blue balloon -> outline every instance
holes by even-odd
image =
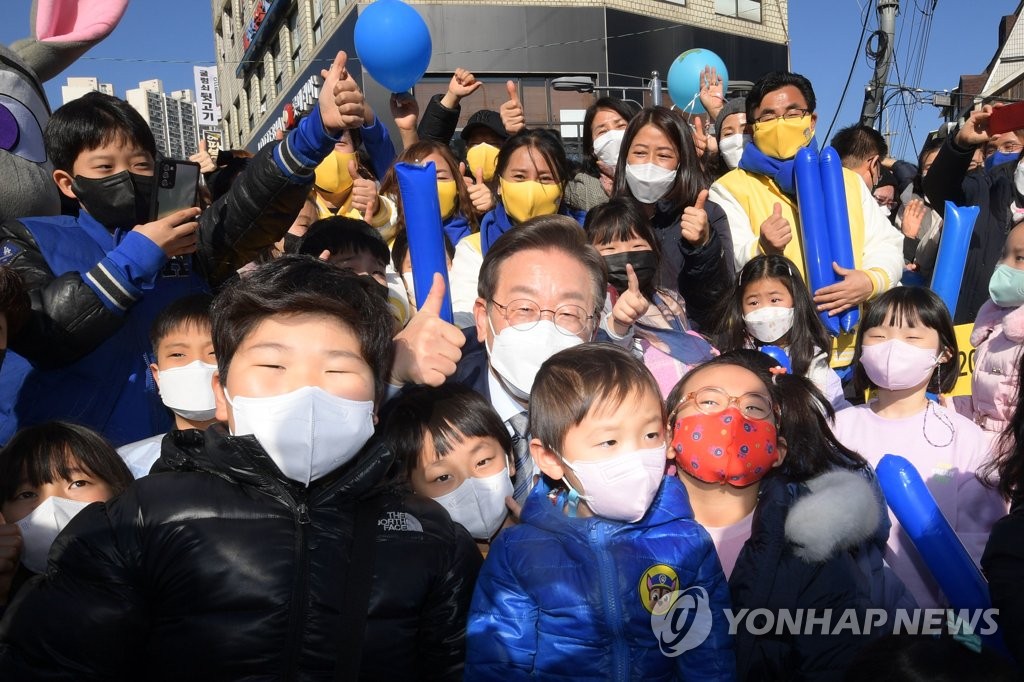
[[[766,345],[759,347],[759,350],[773,359],[789,373],[792,373],[792,368],[790,359],[787,352],[782,348],[776,345]]]
[[[357,54],[363,66],[376,81],[394,93],[407,92],[423,76],[430,62],[432,51],[431,37],[426,23],[417,11],[400,0],[377,0],[359,13],[354,30],[354,41]]]
[[[856,267],[853,249],[842,164],[838,153],[832,146],[827,146],[820,152],[819,167],[823,192],[825,213],[832,258],[843,268],[852,269]],[[859,312],[856,307],[840,314],[840,325],[844,333],[851,333],[859,321]]]
[[[809,147],[802,147],[795,156],[795,169],[797,196],[800,220],[800,229],[805,265],[805,272],[811,293],[836,282],[836,276],[832,265],[833,259],[831,250],[824,198],[819,167],[819,159],[815,150]],[[833,336],[838,336],[840,332],[839,319],[821,311],[818,316]]]
[[[918,472],[904,457],[888,454],[883,456],[876,467],[876,474],[889,506],[910,538],[952,607],[956,609],[985,609],[991,606],[987,583],[966,550],[941,512]]]
[[[723,81],[723,94],[728,90],[728,71],[722,59],[712,51],[700,48],[695,48],[682,53],[674,60],[668,71],[667,82],[669,93],[676,107],[685,111],[699,114],[706,112],[698,97],[701,87],[701,74],[706,66],[712,66]]]
[[[422,308],[432,286],[434,273],[440,273],[445,280],[445,296],[440,315],[446,322],[453,323],[453,317],[441,215],[436,183],[436,170],[433,162],[422,165],[403,163],[395,164],[408,242],[417,307]]]
[[[961,285],[970,240],[975,222],[979,213],[979,206],[959,207],[947,201],[945,205],[945,210],[940,239],[931,285],[932,290],[944,301],[951,315],[954,315]]]

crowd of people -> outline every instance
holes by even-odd
[[[857,124],[819,141],[813,84],[795,72],[765,73],[744,97],[728,99],[713,68],[701,74],[703,116],[601,96],[585,111],[580,158],[570,159],[558,133],[530,125],[512,81],[501,109],[476,111],[457,134],[463,101],[483,85],[465,68],[421,112],[411,95],[393,95],[390,110],[399,141],[362,96],[341,52],[325,75],[317,106],[281,139],[259,150],[196,154],[204,179],[196,206],[151,218],[155,139],[140,115],[118,98],[94,92],[55,110],[44,132],[55,184],[73,209],[60,216],[25,216],[0,224],[0,556],[0,678],[14,680],[221,679],[1012,680],[1024,658],[1024,505],[1024,411],[1018,413],[1024,332],[1024,132],[989,133],[990,106],[980,106],[946,136],[928,139],[915,162],[893,159],[877,130]],[[955,606],[887,503],[874,469],[888,452],[902,455],[918,470],[949,525],[988,580],[1000,636],[984,640],[962,622],[934,634],[899,633],[896,613]],[[854,260],[816,291],[808,282],[794,156],[828,143],[840,155]],[[418,293],[396,163],[433,164],[448,271]],[[946,202],[981,206],[955,311],[930,289]],[[885,628],[787,632],[735,626],[735,613],[889,614]],[[971,394],[949,398],[961,371],[955,323],[974,323]],[[835,340],[822,319],[859,309],[858,329]]]

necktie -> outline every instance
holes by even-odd
[[[509,418],[506,423],[512,430],[512,446],[516,471],[514,483],[514,499],[522,505],[525,500],[532,486],[533,480],[534,468],[529,449],[529,440],[527,436],[528,424],[528,413],[524,411]]]

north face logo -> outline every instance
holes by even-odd
[[[417,518],[406,512],[387,512],[386,515],[378,520],[378,527],[386,531],[400,531],[423,532],[423,527]]]

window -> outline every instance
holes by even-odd
[[[761,23],[762,19],[761,4],[761,0],[715,0],[715,10],[717,14],[741,19],[754,22]]]
[[[324,4],[323,0],[312,0],[313,32],[313,44],[316,45],[321,41],[323,34],[324,12]]]
[[[293,8],[288,17],[287,25],[291,50],[291,58],[292,72],[297,73],[300,69],[300,63],[302,55],[302,39],[298,22],[298,15],[297,8]]]
[[[274,75],[273,90],[273,97],[281,93],[283,84],[283,73],[284,67],[280,60],[281,48],[280,36],[278,35],[272,41],[269,53],[271,60],[271,66]]]

